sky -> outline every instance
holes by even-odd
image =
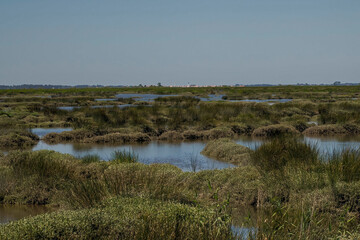
[[[321,84],[329,84],[336,81],[347,82],[360,82],[360,0],[177,0],[71,0],[0,0],[0,85],[31,84],[51,84],[74,85],[84,84],[117,85],[147,85],[161,83],[165,85],[179,85],[196,84],[200,85],[243,84],[294,84],[298,83]]]

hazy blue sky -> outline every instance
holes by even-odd
[[[166,84],[231,84],[280,83],[285,84],[306,83],[360,82],[360,0],[201,0],[106,0],[102,1],[82,0],[22,0],[0,0],[0,84],[104,84],[155,84],[159,82]]]

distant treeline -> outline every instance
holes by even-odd
[[[101,88],[106,86],[100,85],[77,85],[73,86],[65,85],[41,85],[27,84],[24,84],[20,85],[0,85],[0,89],[59,89],[78,88]],[[126,87],[122,85],[118,85],[116,86],[109,86],[112,87]]]
[[[0,89],[58,89],[81,88],[105,88],[103,87],[110,88],[121,88],[128,87],[132,88],[137,87],[145,87],[141,84],[137,85],[138,86],[112,85],[106,85],[108,86],[100,85],[77,85],[73,86],[67,85],[56,85],[28,84],[23,84],[21,85],[0,85]],[[331,84],[309,84],[305,83],[289,84],[281,85],[283,84],[254,84],[244,85],[242,86],[249,87],[269,87],[280,86],[278,87],[287,86],[355,86],[360,85],[360,83],[342,83],[338,81]],[[232,87],[234,86],[227,85],[224,85],[220,86],[216,86],[219,87]],[[146,87],[155,87],[155,85],[146,86],[145,84]],[[178,88],[184,88],[182,87],[178,86],[180,87]],[[165,86],[160,86],[163,87],[167,87]]]

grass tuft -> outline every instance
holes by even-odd
[[[138,162],[138,155],[137,155],[133,152],[128,151],[124,150],[123,151],[117,150],[112,153],[112,157],[110,161],[113,163],[134,163]]]

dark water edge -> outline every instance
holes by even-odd
[[[50,212],[50,209],[44,206],[32,205],[0,205],[0,224],[4,224],[13,221],[19,220],[26,217],[34,216],[45,213]]]

